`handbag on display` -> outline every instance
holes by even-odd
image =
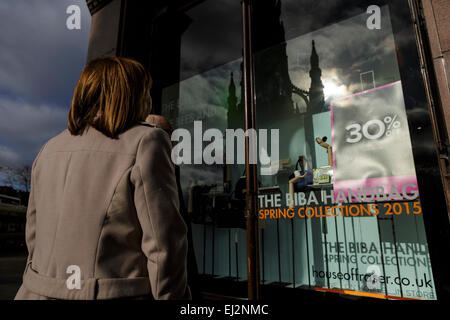
[[[301,176],[306,175],[303,179],[301,179],[293,184],[294,186],[294,192],[301,192],[305,191],[306,187],[309,185],[313,184],[313,170],[304,170],[304,157],[300,156],[297,162],[295,167],[295,171],[289,176],[289,181],[297,176]],[[299,172],[298,167],[300,165],[301,170]]]

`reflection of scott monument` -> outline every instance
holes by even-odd
[[[281,17],[281,0],[271,1],[254,1],[254,29],[259,31],[254,33],[253,44],[254,53],[256,125],[258,129],[280,129],[280,141],[284,141],[280,146],[280,158],[289,157],[289,142],[294,139],[294,135],[299,129],[304,128],[304,141],[294,140],[295,143],[303,144],[303,150],[313,168],[317,168],[313,122],[313,115],[330,110],[324,101],[324,88],[321,78],[322,71],[319,66],[319,56],[316,50],[316,45],[313,39],[310,47],[304,50],[311,50],[309,75],[310,79],[310,86],[308,90],[300,88],[293,83],[289,74],[289,69],[284,26]],[[230,76],[228,99],[228,128],[244,128],[244,108],[243,101],[238,101],[233,72]],[[321,245],[322,235],[326,230],[317,219],[311,222],[314,257],[312,263],[317,270],[325,270],[325,265],[322,257],[324,253]],[[300,105],[293,100],[293,95],[299,96],[305,103]],[[324,278],[316,277],[315,281],[319,286],[324,285]],[[240,79],[241,97],[243,97],[243,78]],[[297,160],[291,158],[291,163]]]
[[[286,53],[286,44],[284,27],[281,18],[281,0],[254,2],[254,29],[259,31],[254,33],[254,60],[257,127],[262,128],[269,128],[283,120],[290,119],[297,116],[305,122],[299,121],[299,127],[305,126],[305,141],[309,146],[309,150],[314,151],[313,123],[312,118],[313,114],[320,113],[328,110],[324,102],[324,95],[321,77],[322,72],[319,66],[319,58],[314,40],[312,41],[309,76],[311,80],[309,90],[302,89],[295,85],[290,78],[288,66],[288,57]],[[243,101],[238,101],[236,94],[236,89],[233,72],[230,76],[228,99],[228,128],[244,128],[244,108]],[[302,106],[292,100],[292,95],[297,95],[306,103]],[[311,158],[312,165],[316,166],[315,155],[312,151]],[[243,90],[241,78],[241,90]]]

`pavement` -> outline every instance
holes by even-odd
[[[26,263],[27,256],[26,253],[10,253],[8,254],[2,254],[0,257],[0,300],[13,300],[22,282],[22,277]]]

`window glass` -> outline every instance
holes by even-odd
[[[267,0],[253,2],[253,40],[257,126],[253,142],[257,150],[259,195],[260,280],[262,284],[385,298],[436,299],[412,145],[411,131],[409,118],[417,102],[405,91],[405,84],[423,80],[415,76],[420,68],[398,48],[411,40],[403,31],[411,29],[409,16],[399,9],[400,2],[384,1],[326,1]],[[246,235],[244,214],[245,174],[243,139],[244,117],[241,50],[242,34],[240,1],[205,1],[183,13],[179,30],[179,71],[175,77],[165,80],[161,95],[161,112],[176,130],[174,145],[175,162],[179,163],[183,201],[182,208],[191,218],[195,253],[200,274],[239,281],[247,279]]]
[[[180,138],[174,142],[176,155],[180,162],[180,178],[186,210],[191,220],[194,248],[199,274],[240,281],[247,279],[246,237],[244,211],[245,204],[243,191],[245,187],[244,172],[244,162],[228,164],[204,155],[225,156],[225,140],[221,140],[220,147],[211,152],[211,142],[218,142],[218,135],[225,137],[226,128],[243,128],[243,111],[241,79],[242,45],[241,27],[242,29],[240,1],[206,1],[184,13],[185,20],[190,22],[181,35],[180,48],[180,81],[176,81],[162,90],[162,115],[166,117],[176,130],[174,134]],[[234,149],[236,158],[239,150],[236,145]],[[240,155],[245,155],[241,150]]]
[[[394,33],[392,23],[394,19],[389,4],[368,5],[354,5],[355,1],[283,1],[255,1],[254,9],[256,109],[258,129],[268,129],[272,140],[279,136],[279,144],[259,145],[260,157],[272,156],[270,163],[260,163],[260,172],[265,169],[271,174],[260,174],[259,215],[260,220],[261,278],[263,284],[277,283],[285,286],[385,298],[436,299],[428,251],[406,109],[407,96],[403,90],[400,68],[407,68],[405,59],[397,49],[399,41],[407,41]]]

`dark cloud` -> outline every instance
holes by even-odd
[[[189,27],[183,35],[181,46],[181,78],[184,79],[234,60],[240,57],[242,52],[241,19],[241,9],[239,1],[219,0],[214,1],[207,1],[185,13],[191,19],[191,23]]]
[[[2,31],[0,38],[0,165],[15,163],[30,163],[44,142],[63,129],[66,125],[66,119],[74,86],[85,63],[86,58],[91,18],[85,0],[62,0],[58,1],[48,0],[35,1],[19,0],[0,1],[0,27]],[[68,30],[66,26],[67,15],[66,10],[69,5],[78,5],[81,10],[81,30]]]
[[[66,127],[67,115],[67,110],[65,109],[43,104],[32,104],[19,100],[5,99],[0,97],[0,127],[0,165],[19,165],[31,163],[44,142],[61,131]]]
[[[46,102],[60,105],[66,104],[70,98],[74,85],[81,68],[85,62],[90,24],[90,16],[84,0],[74,0],[54,1],[50,0],[36,1],[16,0],[18,1],[1,1],[0,6],[0,27],[2,31],[0,38],[0,63],[2,67],[0,71],[0,87],[2,91],[20,96],[31,102]],[[71,4],[79,5],[82,10],[81,30],[67,30],[66,25],[66,8]]]

